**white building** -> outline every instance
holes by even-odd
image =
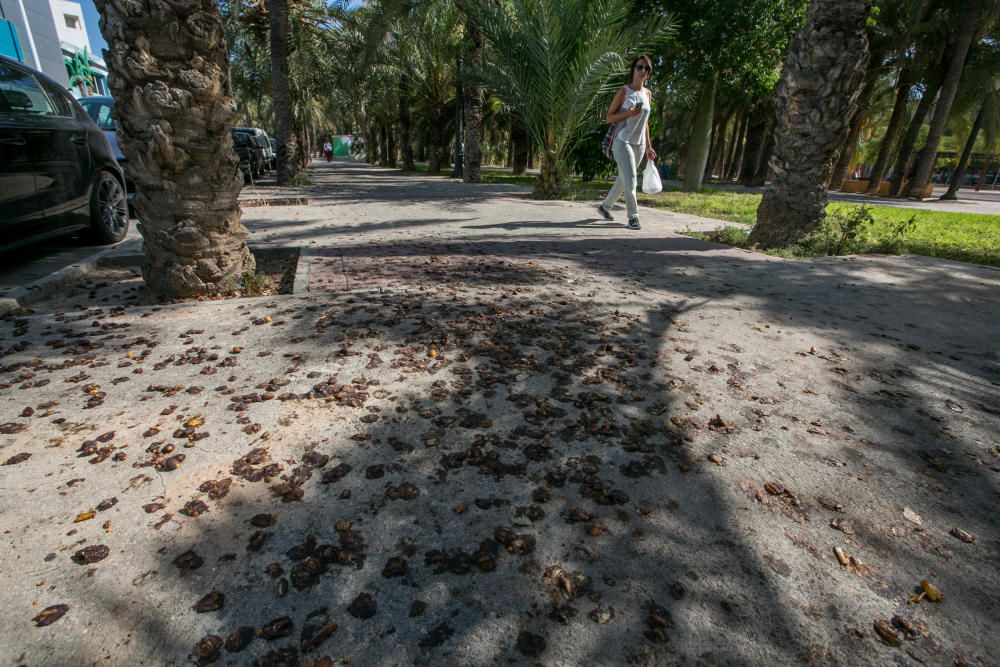
[[[100,54],[95,52],[92,47],[80,3],[74,0],[48,0],[56,27],[62,53],[65,61],[72,61],[77,53],[87,53],[91,62],[93,86],[85,91],[81,85],[74,85],[75,81],[70,81],[72,93],[78,98],[87,94],[108,94],[107,81],[107,67]]]
[[[35,67],[69,89],[69,79],[51,6],[46,0],[0,0],[0,33],[4,37],[0,42],[0,52]]]
[[[93,94],[108,94],[107,79],[108,70],[100,54],[94,52],[83,16],[82,6],[76,0],[0,0],[0,53],[10,56],[38,69],[66,87],[77,97]],[[77,79],[71,80],[74,58],[85,52],[89,60],[88,80],[93,83],[85,86]]]

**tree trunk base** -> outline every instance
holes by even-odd
[[[539,175],[536,179],[534,186],[533,195],[536,200],[549,200],[560,199],[566,192],[564,175],[557,167],[549,165],[543,165]]]
[[[766,190],[757,211],[757,223],[748,238],[749,243],[765,249],[784,247],[794,244],[817,228],[825,217],[825,209],[828,199],[825,188],[813,188],[810,193],[807,185],[803,183],[791,188],[782,187],[781,191],[770,185]],[[789,192],[794,196],[784,196],[781,192]]]
[[[245,243],[246,231],[240,220],[239,211],[226,217],[222,224],[214,225],[189,219],[181,220],[169,228],[154,227],[140,222],[137,227],[143,237],[144,255],[142,273],[147,286],[155,293],[177,297],[226,294],[237,288],[243,275],[255,271],[255,259]]]

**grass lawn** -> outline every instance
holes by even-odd
[[[870,211],[876,222],[867,230],[872,238],[871,248],[884,253],[886,248],[882,243],[891,239],[893,227],[915,216],[915,225],[892,247],[896,252],[938,257],[1000,267],[1000,216],[932,211],[881,206],[871,206]],[[647,206],[753,226],[761,194],[715,189],[708,187],[697,193],[686,193],[672,188],[656,195],[639,194],[639,204]],[[605,193],[612,183],[607,180],[597,180],[587,183],[571,177],[566,200],[595,200]],[[515,176],[505,172],[483,170],[483,182],[520,184],[531,187],[535,179],[533,175]],[[853,210],[857,205],[833,202],[827,208],[828,213]],[[739,243],[741,234],[730,234],[721,240]]]

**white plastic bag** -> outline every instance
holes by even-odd
[[[643,176],[643,182],[642,189],[645,194],[656,194],[662,191],[662,183],[656,166],[652,161],[648,161]]]

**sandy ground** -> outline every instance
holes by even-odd
[[[244,214],[255,246],[299,245],[308,272],[307,293],[167,306],[133,306],[112,300],[80,309],[54,298],[0,322],[0,494],[2,586],[0,662],[26,665],[325,664],[348,661],[351,665],[996,664],[1000,587],[997,505],[1000,467],[1000,271],[919,257],[866,257],[789,262],[674,235],[685,217],[644,210],[642,233],[602,223],[585,203],[536,203],[503,186],[470,186],[343,163],[315,167],[308,206],[255,207]],[[910,602],[926,579],[933,598]]]

